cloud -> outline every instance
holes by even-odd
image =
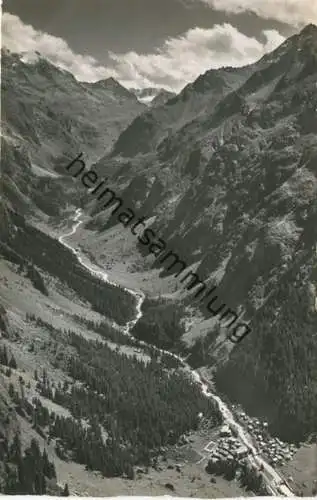
[[[285,39],[275,30],[266,30],[262,32],[266,41],[262,43],[255,38],[249,37],[243,34],[230,24],[216,25],[209,29],[204,29],[196,27],[189,30],[179,37],[169,38],[154,53],[142,54],[131,51],[123,54],[109,53],[109,59],[111,63],[107,68],[101,65],[95,58],[74,53],[65,40],[34,29],[32,26],[24,24],[17,16],[4,12],[2,20],[3,25],[2,30],[3,45],[13,52],[24,53],[24,60],[32,61],[36,57],[35,52],[39,52],[56,66],[71,71],[79,81],[95,81],[112,76],[128,87],[162,87],[177,91],[209,69],[224,66],[240,66],[253,62],[282,43]]]
[[[316,0],[198,0],[210,6],[213,9],[230,13],[237,14],[245,12],[251,12],[265,19],[270,19],[289,24],[298,28],[310,23],[317,24],[317,4]]]
[[[39,52],[52,63],[61,68],[70,71],[78,80],[87,81],[94,81],[112,76],[118,77],[114,69],[108,69],[99,64],[97,60],[92,57],[74,53],[68,45],[66,41],[61,38],[36,30],[32,26],[24,24],[18,16],[5,12],[2,17],[2,45],[13,52],[25,54],[24,60],[30,62],[36,59],[35,51]]]
[[[167,39],[162,47],[154,53],[142,55],[132,51],[124,54],[109,54],[121,79],[129,85],[146,86],[155,85],[168,87],[172,90],[179,90],[185,85],[209,69],[224,66],[241,66],[253,62],[282,43],[285,39],[275,30],[266,30],[262,32],[267,42],[262,43],[255,38],[248,37],[229,24],[225,23],[209,29],[195,28],[189,30],[180,37]]]

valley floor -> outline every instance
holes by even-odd
[[[34,378],[34,371],[37,370],[39,374],[45,369],[49,377],[56,385],[70,379],[64,372],[52,366],[49,354],[50,335],[48,331],[27,320],[26,314],[38,317],[57,328],[72,330],[90,340],[104,341],[98,334],[78,322],[73,316],[77,315],[89,320],[100,321],[102,316],[95,312],[72,291],[48,275],[43,277],[50,296],[45,296],[35,289],[27,278],[20,275],[16,266],[8,261],[0,260],[0,293],[1,301],[7,310],[10,328],[9,337],[2,339],[16,359],[18,368],[12,371],[11,378],[1,374],[2,382],[8,390],[10,382],[18,389],[20,376],[28,387],[24,389],[29,402],[35,396],[39,398],[44,406],[58,415],[69,416],[69,410],[39,395]],[[27,446],[33,437],[37,439],[42,449],[46,448],[50,460],[54,462],[59,483],[63,486],[67,481],[71,494],[83,496],[150,495],[198,496],[202,498],[223,497],[234,497],[247,494],[236,482],[230,482],[218,477],[215,485],[210,482],[211,476],[204,470],[206,463],[196,464],[200,459],[199,449],[204,447],[210,439],[204,430],[192,433],[189,437],[190,443],[172,448],[167,462],[161,462],[156,469],[150,468],[148,473],[137,473],[134,480],[119,478],[103,478],[100,473],[87,471],[84,466],[70,461],[65,462],[56,456],[53,441],[49,444],[33,429],[28,421],[18,415],[21,431],[22,447]],[[136,354],[131,346],[119,346],[121,352]],[[169,483],[175,487],[173,493],[164,485]],[[181,471],[177,471],[175,466],[178,462],[183,464]],[[145,359],[146,355],[139,351],[138,355]]]
[[[110,280],[130,289],[140,289],[148,296],[153,297],[162,296],[176,300],[183,296],[181,287],[178,281],[173,277],[161,278],[157,270],[147,269],[147,264],[136,248],[136,239],[128,231],[124,232],[119,224],[100,236],[96,233],[86,229],[81,226],[75,234],[69,241],[73,241],[73,245],[79,247],[88,258],[106,271]],[[290,485],[297,491],[307,495],[311,494],[312,490],[317,487],[317,445],[308,445],[303,443],[290,461],[283,466],[277,468],[284,477],[291,478]],[[209,321],[204,321],[200,314],[193,314],[193,321],[189,320],[187,324],[187,332],[183,338],[191,344],[193,340],[209,328]],[[212,371],[202,369],[206,378],[212,383]],[[193,328],[190,327],[193,322]]]
[[[178,279],[173,276],[161,277],[159,270],[151,268],[152,263],[151,256],[145,259],[139,252],[136,246],[137,239],[127,230],[122,232],[122,226],[119,224],[102,234],[85,229],[84,225],[80,225],[75,234],[67,239],[74,248],[78,247],[88,260],[96,264],[107,273],[110,281],[132,290],[140,290],[149,298],[164,298],[178,301],[185,297],[184,288]],[[187,307],[184,323],[184,331],[183,340],[190,345],[200,336],[205,334],[216,321],[212,318],[206,320],[196,308]]]
[[[33,371],[46,369],[49,377],[54,383],[63,382],[70,379],[64,372],[52,366],[49,351],[50,336],[48,332],[28,321],[25,314],[32,314],[59,329],[71,330],[83,336],[88,340],[99,340],[111,346],[111,342],[104,341],[97,333],[78,321],[78,317],[97,322],[105,319],[101,315],[93,311],[90,306],[65,285],[48,275],[43,275],[49,294],[48,298],[36,290],[28,279],[20,275],[15,264],[0,260],[0,300],[7,310],[11,333],[4,341],[9,346],[17,361],[18,369],[14,370],[10,380],[3,376],[6,387],[12,381],[17,387],[20,375],[30,386],[26,393],[31,401],[36,392]],[[134,480],[118,478],[103,478],[100,473],[87,471],[84,466],[70,461],[65,462],[56,456],[53,443],[47,444],[22,417],[18,417],[26,446],[33,436],[39,441],[41,448],[47,448],[50,459],[54,461],[58,478],[61,484],[68,483],[71,494],[84,496],[145,495],[162,495],[167,494],[205,498],[246,496],[246,491],[240,487],[237,481],[228,481],[218,476],[215,483],[211,483],[211,476],[204,471],[208,457],[202,452],[211,439],[217,439],[213,432],[202,428],[187,437],[187,443],[173,447],[167,454],[167,462],[159,461],[156,469],[150,468],[146,474],[140,469]],[[123,239],[117,228],[113,228],[106,238],[93,239],[90,231],[81,230],[74,236],[74,246],[79,245],[90,258],[93,246],[97,262],[108,266],[109,278],[125,287],[140,290],[154,296],[161,294],[174,294],[177,281],[173,278],[163,279],[158,276],[158,272],[151,270],[143,272],[141,257],[133,249],[135,242],[132,236]],[[314,478],[314,456],[316,459],[316,448],[303,446],[282,471],[286,475],[291,475],[299,489],[308,495],[312,490]],[[68,410],[42,397],[42,404],[57,414],[69,416]],[[117,346],[112,343],[113,347],[126,354],[136,355],[136,351],[130,346]],[[138,356],[146,361],[148,356],[139,349]],[[166,484],[172,485],[173,489],[172,493]]]

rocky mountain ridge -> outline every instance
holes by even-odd
[[[130,88],[130,92],[134,93],[140,102],[145,104],[150,107],[159,105],[164,104],[168,100],[176,95],[176,94],[163,88],[147,87],[149,88]]]
[[[316,433],[317,389],[316,243],[317,239],[317,114],[317,56],[317,28],[311,25],[254,64],[239,68],[224,68],[208,71],[165,103],[149,109],[138,102],[134,95],[112,79],[90,84],[77,82],[72,75],[41,59],[34,65],[24,64],[19,56],[3,51],[3,170],[0,218],[1,242],[5,239],[7,248],[1,250],[3,260],[8,259],[8,248],[30,263],[32,280],[42,284],[37,273],[48,273],[43,280],[50,297],[36,288],[36,301],[63,300],[52,284],[52,275],[64,281],[60,287],[71,297],[70,287],[104,313],[99,281],[92,280],[56,241],[32,227],[29,218],[35,207],[45,213],[48,230],[56,234],[58,224],[77,206],[85,207],[91,215],[89,252],[93,256],[96,239],[108,244],[115,221],[83,191],[77,181],[64,174],[66,158],[72,159],[83,151],[87,168],[92,166],[103,177],[109,178],[109,184],[128,206],[147,218],[151,229],[211,287],[217,285],[217,305],[225,303],[252,325],[252,333],[230,352],[226,352],[226,333],[215,317],[209,312],[210,325],[202,336],[198,327],[207,312],[192,294],[174,293],[173,298],[152,298],[145,303],[143,316],[132,332],[137,337],[149,338],[155,343],[169,341],[170,348],[183,351],[194,366],[211,368],[219,390],[241,403],[253,413],[265,416],[274,432],[286,439],[298,441]],[[131,303],[110,291],[112,317],[128,320]],[[161,270],[161,278],[178,274],[174,268],[166,272],[140,244],[135,250],[144,256],[143,269]],[[50,355],[56,349],[57,366],[70,346],[60,345],[54,315],[53,344],[46,354]],[[101,385],[98,375],[92,379],[85,365],[83,374],[79,363],[71,366],[90,384]],[[86,355],[88,367],[92,348],[72,337],[73,345]],[[75,412],[79,405],[73,408],[65,390],[61,395]],[[108,264],[106,246],[100,265]],[[8,277],[14,275],[11,264],[5,266]],[[38,325],[50,331],[41,317]],[[184,324],[191,312],[191,326]],[[58,436],[66,434],[56,425]],[[61,310],[77,306],[75,301]],[[43,309],[54,306],[45,302]]]
[[[65,207],[67,197],[62,193],[63,185],[58,176],[58,167],[66,162],[69,157],[83,147],[95,161],[99,158],[131,120],[145,108],[134,96],[113,79],[92,83],[78,82],[70,72],[59,69],[42,57],[31,63],[24,62],[22,55],[14,54],[2,48],[2,133],[1,137],[2,145],[3,193],[13,206],[25,213],[37,208],[50,215],[57,215],[60,208]]]

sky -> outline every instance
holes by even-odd
[[[95,81],[112,76],[129,88],[162,87],[178,92],[187,84],[209,69],[224,66],[240,66],[253,62],[282,43],[285,38],[299,31],[308,23],[317,24],[317,0],[2,0],[2,45],[14,52],[24,53],[24,60],[33,61],[36,51],[61,68],[70,70],[79,81]]]

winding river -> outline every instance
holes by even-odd
[[[222,414],[224,420],[237,435],[240,440],[249,450],[248,461],[258,472],[261,468],[269,492],[273,495],[295,496],[286,484],[282,484],[284,480],[264,459],[259,456],[258,451],[253,444],[250,436],[244,429],[240,423],[236,421],[235,417],[226,404],[218,395],[211,391],[209,386],[202,378],[198,371],[192,369],[180,356],[161,349],[157,349],[163,354],[168,354],[178,360],[182,365],[191,375],[193,379],[199,384],[204,395],[211,398],[216,401]],[[71,230],[63,234],[58,238],[59,242],[72,251],[81,265],[85,267],[91,274],[114,286],[119,286],[118,284],[109,280],[107,273],[94,264],[78,250],[74,248],[68,243],[65,240],[75,234],[79,227],[84,223],[82,211],[79,208],[75,213]],[[121,329],[122,332],[131,337],[131,332],[137,322],[142,316],[142,306],[145,296],[143,292],[125,288],[127,292],[135,296],[136,300],[136,316],[123,327],[118,327],[114,321],[113,326]],[[140,345],[149,346],[146,342],[140,341]]]

